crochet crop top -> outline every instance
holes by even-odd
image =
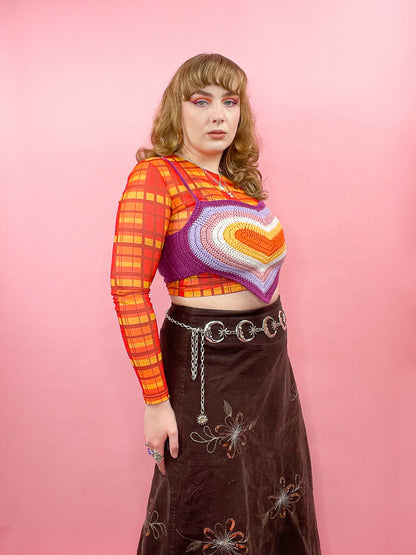
[[[234,195],[233,200],[215,184],[216,173],[208,172],[177,156],[150,158],[138,163],[130,174],[118,208],[111,271],[111,289],[125,346],[141,385],[146,404],[156,404],[169,398],[163,367],[156,319],[149,295],[151,283],[158,268],[167,283],[168,292],[172,295],[192,297],[232,293],[248,289],[267,302],[276,288],[280,269],[286,250],[283,232],[279,223],[263,202],[255,200],[225,178],[225,183]]]
[[[270,301],[278,283],[280,267],[284,260],[286,250],[283,232],[279,220],[262,201],[253,206],[238,200],[228,199],[224,200],[202,201],[197,198],[179,171],[171,161],[167,160],[195,200],[195,207],[188,221],[182,229],[166,237],[159,265],[159,271],[164,278],[166,283],[207,272],[214,272],[243,285],[265,302]]]

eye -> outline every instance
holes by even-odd
[[[236,98],[229,98],[224,100],[224,105],[228,107],[232,107],[237,105],[238,103],[238,99]]]
[[[203,107],[209,104],[208,100],[201,98],[195,98],[197,99],[192,99],[191,101],[194,105],[202,107]]]

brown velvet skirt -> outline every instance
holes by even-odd
[[[266,328],[270,333],[250,331],[250,322],[242,325],[243,338],[252,340],[243,343],[234,332],[217,343],[204,342],[205,390],[205,410],[209,421],[203,426],[195,420],[200,412],[201,385],[199,372],[196,380],[191,380],[191,331],[165,319],[160,333],[163,359],[172,404],[178,422],[180,451],[177,459],[171,458],[167,449],[165,455],[167,473],[164,477],[155,466],[146,516],[137,550],[138,555],[182,555],[186,553],[209,555],[321,555],[315,515],[310,457],[299,397],[287,351],[287,333],[280,300],[271,305],[250,311],[215,311],[171,305],[168,313],[171,317],[192,327],[203,328],[209,321],[220,320],[228,330],[235,330],[240,320],[248,320],[260,331],[267,315]],[[214,338],[219,339],[223,325],[212,327]]]

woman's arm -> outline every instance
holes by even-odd
[[[125,346],[142,388],[145,403],[156,404],[169,398],[164,374],[155,314],[149,296],[150,287],[157,269],[170,217],[170,198],[166,190],[165,183],[158,170],[148,161],[144,160],[136,166],[130,174],[118,208],[114,241],[111,272],[111,291],[116,309]]]
[[[141,385],[146,406],[145,417],[145,437],[151,447],[162,453],[165,440],[169,437],[172,456],[177,450],[177,432],[175,416],[171,407],[162,362],[156,319],[149,295],[150,287],[157,269],[169,221],[171,209],[170,198],[164,181],[159,171],[150,161],[145,160],[136,165],[130,175],[118,207],[111,271],[111,289],[125,346]]]

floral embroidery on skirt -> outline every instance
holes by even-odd
[[[226,415],[224,424],[216,425],[214,434],[209,426],[204,426],[203,431],[205,437],[194,431],[190,434],[191,439],[198,443],[207,443],[206,448],[209,453],[213,453],[219,443],[226,450],[226,454],[229,459],[233,459],[236,454],[241,454],[242,448],[247,444],[247,433],[253,429],[256,423],[254,419],[249,422],[245,423],[243,419],[243,413],[239,411],[234,419],[232,416],[232,406],[226,401],[224,401],[224,411]]]
[[[278,515],[281,519],[286,518],[288,512],[293,513],[296,508],[295,504],[299,502],[301,495],[302,482],[300,476],[296,474],[294,482],[287,485],[284,477],[281,478],[278,486],[274,486],[274,493],[267,498],[272,501],[272,505],[268,511],[263,515],[263,521],[276,518]]]
[[[200,411],[200,380],[191,380],[190,353],[190,331],[165,320],[160,333],[162,354],[169,390],[179,429],[179,457],[173,460],[165,449],[166,477],[155,468],[150,494],[151,504],[148,509],[138,548],[137,555],[183,555],[188,552],[203,555],[321,555],[314,505],[311,467],[306,433],[297,389],[286,347],[287,330],[280,327],[273,338],[258,333],[251,342],[242,343],[235,336],[226,338],[220,343],[205,345],[205,406],[210,425],[196,427],[195,417]],[[168,313],[176,320],[194,327],[203,327],[209,321],[220,320],[231,330],[245,317],[258,326],[267,315],[277,318],[281,306],[280,299],[277,303],[248,312],[214,311],[172,305]]]
[[[143,530],[146,537],[152,534],[154,539],[157,540],[162,536],[167,536],[166,525],[162,522],[159,521],[159,513],[155,509],[152,513],[149,508],[143,526]],[[148,507],[152,506],[153,500],[151,497],[149,500]]]
[[[235,525],[234,519],[230,518],[226,521],[225,526],[219,523],[215,524],[214,530],[205,527],[203,532],[206,540],[199,541],[197,540],[188,545],[186,549],[186,553],[195,552],[201,549],[204,554],[209,555],[219,554],[224,555],[241,555],[247,553],[247,539],[244,533],[239,531],[234,531]]]

